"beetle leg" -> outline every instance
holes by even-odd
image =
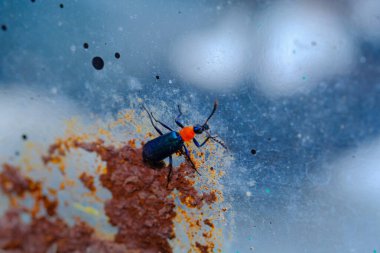
[[[173,169],[172,162],[172,156],[169,156],[169,170],[167,178],[167,187],[168,187],[171,180],[172,174],[172,167]]]
[[[185,155],[190,163],[191,163],[192,167],[197,173],[199,175],[201,175],[198,170],[197,170],[195,165],[191,159],[190,156],[189,152],[185,145],[183,145],[183,147],[185,151],[181,153],[185,154]]]
[[[152,125],[155,129],[160,135],[163,135],[162,131],[154,124],[151,113],[149,112],[145,106],[145,105],[142,106],[143,108],[147,113],[149,117],[150,121]]]
[[[181,109],[179,104],[178,106],[179,114],[175,119],[176,124],[180,127],[183,128],[184,126],[179,120],[179,119],[182,115]]]
[[[193,140],[194,144],[199,148],[200,148],[207,143],[207,141],[212,137],[207,137],[200,145],[199,142],[194,138]]]
[[[208,141],[208,140],[212,139],[214,141],[218,143],[224,148],[228,150],[228,148],[221,140],[217,139],[218,135],[214,135],[214,136],[209,135],[200,145],[199,142],[194,138],[193,140],[194,144],[199,148],[206,144]]]

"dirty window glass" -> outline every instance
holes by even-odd
[[[380,159],[380,2],[375,0],[311,1],[222,1],[84,0],[80,1],[1,0],[0,7],[0,249],[6,252],[125,252],[129,251],[144,252],[345,252],[374,253],[380,251]]]

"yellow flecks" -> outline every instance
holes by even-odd
[[[135,139],[132,139],[128,141],[128,143],[131,147],[135,148],[136,147],[136,143]]]
[[[68,178],[67,177],[64,181],[65,187],[74,187],[76,185],[76,181]]]
[[[65,165],[63,162],[59,164],[58,167],[61,173],[64,174],[65,174]]]
[[[55,157],[51,157],[50,162],[50,163],[55,164],[60,164],[62,160],[62,158],[58,156],[53,156]]]
[[[96,192],[85,192],[87,193],[83,193],[82,196],[88,198],[89,198],[96,202],[100,203],[104,202],[104,199],[103,199],[98,196],[97,196]]]
[[[125,126],[126,123],[125,123],[124,119],[120,117],[121,115],[121,113],[119,113],[119,118],[115,121],[108,124],[108,125],[110,129],[114,128],[118,126]]]
[[[106,174],[107,172],[107,167],[101,164],[99,164],[96,169],[96,171],[95,169],[96,174],[100,175],[98,174]]]
[[[103,135],[105,137],[109,139],[111,139],[112,135],[110,132],[110,131],[107,130],[102,128],[100,128],[98,129],[98,133],[101,137]]]
[[[65,183],[63,182],[61,182],[59,188],[60,190],[64,190],[66,187]]]
[[[23,157],[21,160],[22,163],[24,168],[26,168],[26,171],[29,172],[33,170],[33,167],[31,162],[29,158],[30,157]]]
[[[128,110],[124,115],[124,117],[125,121],[132,122],[134,118],[135,110]]]
[[[94,208],[90,206],[85,206],[77,202],[76,201],[73,205],[74,208],[78,209],[78,210],[93,216],[98,217],[100,216],[100,212]]]
[[[97,238],[110,241],[114,241],[114,239],[115,235],[111,233],[104,232],[102,231],[102,227],[100,223],[95,230],[95,234]]]
[[[18,207],[18,199],[16,197],[12,196],[9,198],[9,201],[10,205],[13,209],[14,208]]]
[[[142,127],[140,126],[136,126],[136,132],[140,134],[141,132],[142,134]]]
[[[48,188],[49,195],[50,194],[54,196],[58,195],[57,194],[57,190],[53,188]]]
[[[65,173],[65,163],[64,159],[60,156],[50,156],[49,159],[49,163],[56,165],[57,165],[57,166],[63,176]]]
[[[192,207],[194,204],[194,198],[192,196],[188,196],[185,198],[185,202],[187,206]]]

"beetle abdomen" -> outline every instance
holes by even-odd
[[[172,131],[147,142],[144,146],[143,149],[143,159],[146,161],[157,162],[162,160],[174,153],[178,151],[182,146],[183,145],[183,141],[177,132]]]

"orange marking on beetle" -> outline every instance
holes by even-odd
[[[183,128],[179,131],[179,133],[183,141],[188,142],[186,141],[190,141],[195,137],[195,133],[193,127],[193,126],[187,126]]]

